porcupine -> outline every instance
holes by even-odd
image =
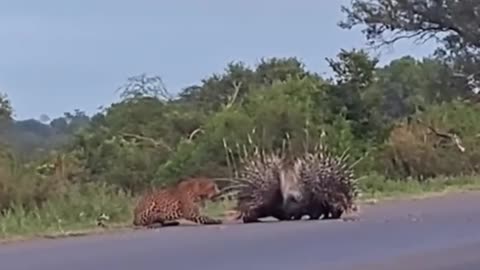
[[[241,214],[236,218],[242,218],[243,223],[258,222],[260,218],[271,216],[279,220],[289,220],[291,216],[285,210],[285,204],[294,209],[296,203],[302,202],[302,195],[299,186],[298,172],[296,172],[292,162],[277,154],[261,152],[256,151],[252,156],[243,158],[242,161],[243,165],[240,171],[240,179],[237,179],[238,184],[232,189],[238,192],[236,193],[237,204],[236,209]]]
[[[310,219],[318,219],[323,215],[322,219],[337,219],[341,217],[344,212],[356,211],[357,207],[354,201],[359,194],[357,182],[352,169],[352,165],[347,163],[347,155],[333,156],[324,145],[319,144],[312,153],[308,152],[298,159],[297,167],[295,170],[300,181],[300,186],[302,202],[294,202],[294,207],[285,206],[284,209],[290,209],[287,214],[287,218],[301,219],[303,215],[308,215]]]

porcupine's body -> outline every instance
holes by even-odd
[[[260,218],[272,216],[280,220],[285,220],[290,219],[284,208],[286,202],[285,198],[288,198],[289,205],[293,205],[296,201],[300,201],[301,194],[296,182],[295,173],[291,171],[285,161],[277,155],[273,154],[257,154],[248,159],[244,159],[243,167],[240,173],[241,183],[240,187],[236,189],[238,191],[237,196],[237,205],[236,209],[240,212],[240,216],[244,223],[258,222]]]
[[[320,146],[312,153],[306,153],[299,159],[301,164],[297,170],[299,175],[302,198],[300,205],[296,203],[294,208],[286,214],[289,218],[299,219],[304,215],[309,215],[309,219],[318,219],[323,215],[322,219],[339,219],[345,211],[356,211],[355,199],[358,195],[356,180],[350,167],[346,162],[345,156],[335,157],[331,155],[324,146]]]

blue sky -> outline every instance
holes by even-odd
[[[296,56],[306,63],[308,69],[319,72],[329,71],[324,57],[334,57],[341,48],[363,47],[365,41],[358,28],[352,31],[339,29],[336,24],[342,17],[340,10],[341,4],[348,4],[349,0],[250,1],[232,1],[208,0],[203,1],[103,0],[68,1],[64,0],[17,0],[0,2],[0,92],[7,93],[13,104],[17,119],[37,118],[43,113],[52,118],[78,108],[90,114],[96,112],[99,106],[109,104],[117,99],[116,88],[126,81],[127,77],[145,72],[162,76],[170,91],[175,93],[215,72],[221,72],[229,61],[240,60],[253,65],[262,57],[281,56]],[[433,51],[431,44],[420,47],[404,42],[382,53],[382,63],[406,54],[419,57],[429,54]]]

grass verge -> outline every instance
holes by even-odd
[[[37,238],[50,238],[101,233],[107,231],[130,228],[132,208],[136,199],[126,193],[120,192],[106,185],[90,184],[83,184],[70,187],[66,195],[56,198],[52,198],[40,207],[33,209],[27,209],[21,206],[15,206],[0,217],[0,240],[7,241]],[[447,193],[451,191],[472,190],[480,190],[480,177],[469,176],[452,178],[440,178],[430,179],[423,182],[413,181],[397,181],[387,180],[377,174],[361,179],[360,185],[363,193],[361,201],[420,197],[427,197]],[[217,203],[207,203],[204,212],[216,217],[220,217],[233,206],[231,201]],[[108,226],[104,228],[98,226],[98,219],[102,216],[109,217],[104,223]]]
[[[380,175],[372,175],[361,179],[360,184],[362,194],[361,201],[365,201],[374,199],[378,200],[397,199],[417,198],[434,196],[456,191],[463,191],[480,190],[480,176],[443,177],[428,179],[421,182],[412,179],[403,181],[398,181],[386,179]]]
[[[101,229],[97,224],[100,217],[108,217],[106,223],[114,227],[124,223],[130,218],[134,197],[106,185],[92,184],[83,184],[81,185],[70,185],[64,195],[51,198],[39,207],[33,209],[24,207],[21,205],[15,205],[0,217],[0,239],[5,240],[51,236],[69,235],[87,230],[97,230]]]

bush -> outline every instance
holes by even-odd
[[[117,222],[124,221],[129,217],[133,203],[133,197],[128,193],[121,191],[118,187],[103,183],[91,183],[83,182],[73,183],[56,174],[46,175],[37,172],[38,167],[31,165],[19,164],[12,155],[4,153],[3,158],[0,159],[0,207],[1,211],[0,228],[0,233],[5,237],[11,234],[33,234],[38,232],[55,231],[79,228],[86,226],[95,226],[98,217],[103,214],[109,217],[110,222]]]
[[[412,177],[420,180],[440,176],[454,176],[474,174],[479,172],[480,142],[478,136],[480,128],[477,124],[480,120],[480,108],[460,102],[452,102],[432,107],[428,110],[413,117],[411,121],[400,122],[392,129],[388,140],[381,148],[379,155],[380,165],[378,169],[388,177],[393,178],[401,178]],[[459,136],[458,144],[454,136]]]
[[[13,235],[31,235],[65,231],[97,226],[97,219],[103,215],[107,216],[109,219],[107,223],[120,223],[129,221],[133,205],[133,198],[127,193],[121,192],[116,188],[103,184],[91,184],[73,184],[67,187],[64,194],[52,195],[45,202],[40,205],[35,205],[25,206],[15,203],[9,208],[5,210],[0,221],[0,230],[1,236],[6,237]]]

